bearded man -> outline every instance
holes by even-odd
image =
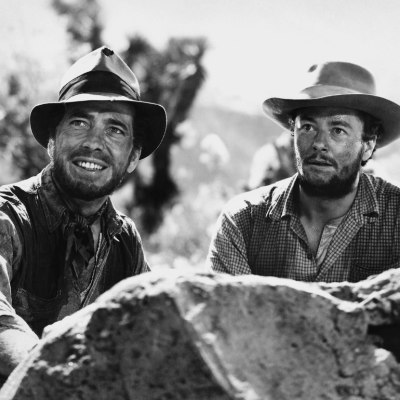
[[[133,221],[114,210],[109,197],[127,174],[134,170],[139,161],[152,153],[162,141],[166,125],[166,115],[163,106],[140,101],[139,84],[134,74],[116,53],[103,46],[78,60],[63,77],[58,102],[38,105],[31,111],[31,128],[36,140],[48,150],[51,162],[39,175],[27,180],[0,188],[0,374],[6,377],[37,342],[45,327],[71,314],[94,301],[97,297],[122,279],[149,271],[144,255],[141,240]]]
[[[400,106],[387,99],[376,96],[374,78],[367,70],[357,65],[341,62],[328,62],[310,67],[308,75],[310,81],[305,89],[291,99],[269,98],[262,104],[265,114],[293,134],[297,173],[292,177],[241,195],[230,201],[221,214],[212,240],[206,265],[216,272],[228,273],[233,275],[250,274],[279,277],[310,282],[360,281],[372,275],[400,266],[400,189],[377,177],[359,171],[371,157],[376,147],[385,147],[400,136]]]

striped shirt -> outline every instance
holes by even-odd
[[[295,195],[298,185],[297,176],[237,196],[226,205],[220,216],[212,239],[206,264],[209,269],[234,275],[251,274],[280,277],[309,282],[338,282],[343,281],[356,282],[389,269],[400,267],[400,189],[380,178],[361,173],[358,189],[354,202],[334,233],[321,263],[316,260],[311,251],[305,232],[298,215]]]

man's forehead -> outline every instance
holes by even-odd
[[[66,114],[85,113],[91,114],[91,112],[102,113],[112,113],[121,114],[129,116],[134,117],[135,113],[134,107],[131,103],[127,102],[103,101],[89,101],[87,102],[65,103],[66,109]]]
[[[362,120],[362,112],[358,110],[349,108],[339,107],[327,107],[321,106],[319,107],[307,107],[298,109],[294,111],[295,117],[306,118],[310,118],[329,117],[336,120],[347,119],[346,117],[355,117],[360,120]]]

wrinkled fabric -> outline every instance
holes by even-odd
[[[95,256],[90,259],[88,268],[93,270],[90,274],[81,274],[86,281],[84,286],[73,271],[72,262],[65,262],[67,242],[62,228],[68,225],[70,214],[55,188],[51,175],[51,171],[48,167],[37,176],[13,185],[7,185],[0,188],[0,331],[7,329],[17,329],[30,333],[27,326],[40,336],[45,326],[55,322],[91,303],[102,293],[121,280],[150,270],[144,256],[140,237],[133,222],[125,216],[115,211],[110,201],[102,217],[102,236]]]
[[[90,226],[100,218],[108,205],[108,199],[96,213],[88,218],[86,218],[79,214],[71,212],[69,214],[69,222],[64,226],[62,228],[66,242],[66,248],[65,263],[72,263],[76,277],[78,279],[85,270],[87,270],[90,261],[95,254],[94,241]]]
[[[389,269],[400,267],[400,189],[380,178],[362,172],[355,200],[351,207],[335,231],[321,265],[318,264],[310,249],[305,231],[300,221],[297,210],[296,197],[298,181],[296,176],[238,196],[226,205],[219,218],[212,239],[205,267],[216,272],[228,273],[233,275],[250,274],[278,277],[310,282],[336,282],[343,281],[356,282]]]

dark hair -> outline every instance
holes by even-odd
[[[136,149],[142,149],[144,146],[146,142],[147,137],[146,134],[148,127],[148,121],[146,118],[138,117],[135,116],[133,124],[133,148]]]
[[[363,123],[363,130],[362,141],[366,142],[375,138],[378,140],[383,133],[383,129],[382,122],[376,118],[365,112],[357,110],[359,117]],[[361,162],[361,166],[365,166],[370,158],[371,160],[373,154],[376,150],[376,144],[370,157],[368,160]]]
[[[363,129],[362,140],[365,142],[372,140],[376,137],[377,141],[383,132],[382,122],[376,118],[365,112],[360,110],[354,110],[359,118],[363,123]],[[287,119],[289,126],[289,131],[294,132],[295,119],[298,113],[299,109],[294,109],[291,113],[287,115]],[[371,159],[373,154],[376,150],[376,145],[369,159],[361,162],[361,166],[365,166],[370,158]]]
[[[66,110],[66,105],[65,103],[61,103],[63,107],[60,107],[54,110],[56,111],[48,117],[48,125],[49,139],[54,139],[55,137],[56,129],[57,127],[64,117]]]

